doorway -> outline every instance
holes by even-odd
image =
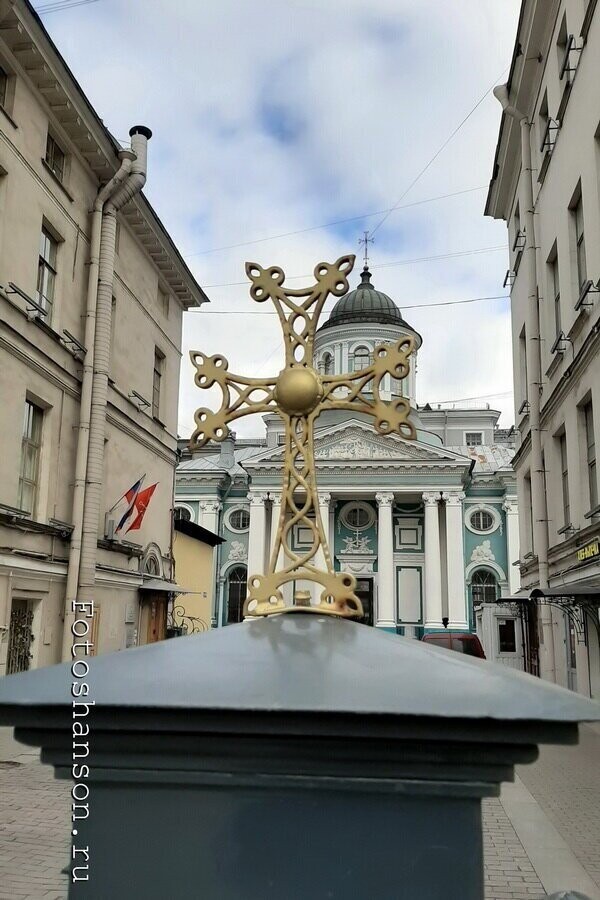
[[[373,626],[374,622],[373,613],[373,578],[357,578],[357,583],[355,592],[361,601],[363,608],[364,616],[359,621],[363,624]]]
[[[29,600],[22,598],[13,598],[11,610],[6,668],[6,674],[12,674],[29,670],[32,657],[31,648],[33,640],[33,605]]]

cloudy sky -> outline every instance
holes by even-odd
[[[185,316],[179,433],[189,434],[194,409],[207,401],[193,385],[188,349],[226,353],[232,370],[250,375],[277,373],[282,361],[278,320],[249,298],[244,281],[244,261],[282,265],[289,276],[309,276],[316,262],[358,250],[357,242],[364,229],[376,229],[371,256],[374,284],[393,297],[425,341],[419,358],[418,403],[480,398],[502,411],[501,425],[513,424],[509,301],[498,299],[424,309],[426,303],[505,295],[502,283],[507,264],[505,225],[482,217],[501,111],[489,88],[507,77],[518,15],[519,0],[222,0],[97,0],[43,15],[43,21],[105,123],[119,139],[125,139],[132,124],[147,124],[153,129],[146,192],[212,302]],[[414,179],[483,96],[482,102],[426,171]],[[259,434],[261,421],[245,420],[237,426],[238,434]],[[398,205],[380,226],[384,211]]]

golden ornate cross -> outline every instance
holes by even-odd
[[[408,358],[414,347],[414,339],[407,335],[394,344],[381,344],[375,348],[371,364],[358,372],[338,375],[321,375],[313,366],[314,339],[320,314],[329,294],[341,298],[348,290],[347,276],[353,268],[355,256],[340,257],[334,264],[319,263],[314,270],[316,284],[297,290],[284,288],[285,276],[282,269],[274,266],[264,269],[256,263],[246,263],[246,272],[252,283],[250,294],[258,303],[272,299],[281,324],[285,346],[285,368],[272,379],[248,378],[228,373],[228,361],[221,355],[209,357],[198,351],[191,351],[191,359],[196,368],[195,384],[204,390],[218,384],[222,392],[222,404],[217,412],[202,407],[195,412],[196,427],[190,442],[191,449],[202,448],[209,440],[222,441],[229,433],[228,423],[247,415],[270,411],[278,412],[284,422],[285,432],[282,499],[278,528],[267,573],[249,575],[245,615],[261,616],[296,609],[360,618],[363,614],[361,602],[355,593],[356,579],[349,573],[335,571],[319,511],[314,454],[314,422],[324,410],[342,409],[373,416],[375,430],[383,436],[395,432],[414,440],[415,430],[408,418],[410,407],[408,400],[401,397],[388,402],[381,400],[381,384],[385,376],[403,380],[409,372]],[[311,603],[309,591],[295,591],[293,607],[286,605],[281,589],[282,585],[298,581],[318,582],[323,588],[317,603]],[[297,524],[309,529],[313,541],[307,551],[295,552],[291,538]],[[317,568],[316,559],[319,549],[324,555],[326,571]],[[284,554],[282,568],[276,571],[280,552]]]

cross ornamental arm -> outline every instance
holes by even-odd
[[[195,413],[196,428],[190,442],[191,449],[201,448],[210,440],[222,441],[229,433],[229,423],[243,416],[273,410],[282,418],[285,429],[281,512],[276,537],[267,573],[250,574],[244,612],[248,615],[262,615],[294,609],[358,617],[363,615],[362,605],[355,593],[356,579],[349,573],[335,571],[319,511],[314,454],[314,422],[321,412],[330,409],[344,409],[371,415],[379,434],[399,433],[406,438],[415,439],[415,428],[408,419],[411,407],[405,398],[383,401],[381,385],[385,376],[403,380],[409,373],[409,357],[415,342],[408,335],[392,345],[384,344],[376,346],[371,364],[360,371],[339,375],[321,375],[314,367],[314,341],[320,313],[328,296],[342,297],[348,290],[348,276],[354,264],[354,256],[347,254],[332,264],[321,262],[314,269],[315,285],[299,289],[285,288],[284,270],[275,266],[265,269],[255,263],[246,263],[246,272],[251,282],[250,294],[256,302],[272,301],[281,324],[285,350],[285,366],[277,377],[269,379],[246,378],[228,373],[228,361],[221,355],[210,357],[195,350],[190,355],[196,368],[195,383],[203,389],[218,385],[222,392],[221,407],[215,412],[202,408]],[[292,539],[294,529],[301,524],[313,538],[307,550],[294,550]],[[303,581],[321,584],[322,591],[314,602],[309,591],[298,590],[296,585]],[[294,606],[286,604],[281,587],[294,582]],[[327,570],[317,568],[316,558],[320,550]]]

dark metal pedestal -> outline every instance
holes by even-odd
[[[578,720],[600,718],[597,704],[518,672],[337,619],[296,613],[257,621],[94,659],[87,678],[95,705],[90,712],[89,819],[74,823],[76,847],[89,847],[89,880],[71,886],[71,898],[202,898],[206,900],[352,900],[357,899],[482,900],[483,874],[480,797],[497,794],[501,782],[512,778],[514,764],[534,760],[539,742],[576,742]],[[43,748],[43,760],[54,765],[59,777],[71,777],[72,747],[71,672],[67,665],[6,678],[0,685],[0,721],[17,725],[17,739]]]

